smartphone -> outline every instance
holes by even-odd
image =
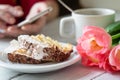
[[[28,19],[26,19],[18,24],[17,25],[18,27],[22,27],[23,26],[26,24],[31,23],[35,21],[41,17],[47,14],[52,11],[52,7],[48,7],[47,9],[40,12],[34,16]]]

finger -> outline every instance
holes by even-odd
[[[39,33],[43,26],[45,25],[46,21],[46,17],[42,17],[34,23],[32,24],[28,24],[20,28],[24,31],[27,32],[28,32],[32,34],[34,34]]]
[[[2,38],[6,37],[6,32],[7,26],[6,25],[2,26],[0,24],[0,38]]]
[[[13,8],[17,11],[14,13],[18,16],[17,17],[23,16],[24,13],[22,7],[20,6],[16,6]]]
[[[0,34],[0,38],[4,38],[6,36],[4,34]]]
[[[5,10],[0,10],[0,18],[7,23],[12,24],[14,24],[16,20],[15,19],[12,15],[7,12],[3,11]]]
[[[35,4],[34,4],[30,10],[28,16],[26,18],[28,19],[32,17],[38,13],[39,12],[44,10],[48,8],[48,7],[45,2],[39,2]]]
[[[4,34],[6,32],[7,26],[1,19],[0,21],[0,34]]]
[[[5,29],[7,27],[5,22],[1,20],[0,21],[0,29]]]
[[[23,31],[19,28],[18,28],[15,26],[10,26],[12,27],[8,27],[7,32],[6,32],[8,36],[16,37],[22,34],[27,34],[27,33]]]
[[[13,15],[14,16],[19,17],[23,15],[24,13],[21,7],[19,6],[11,7],[13,6],[8,6],[6,7],[6,11],[7,11]]]
[[[0,6],[0,10],[5,10],[3,11],[8,12],[13,15],[17,17],[21,16],[22,14],[23,16],[23,11],[21,7],[19,6],[14,6],[14,7],[10,5],[5,4],[1,4]]]

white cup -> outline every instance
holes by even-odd
[[[76,10],[71,14],[73,15],[69,17],[65,17],[61,19],[60,23],[60,27],[59,31],[61,36],[64,37],[74,39],[75,43],[77,39],[82,35],[82,31],[85,26],[97,26],[105,28],[106,26],[114,22],[115,20],[115,11],[110,9],[98,8],[88,8],[86,9],[80,9]]]

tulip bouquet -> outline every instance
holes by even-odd
[[[102,68],[107,71],[119,71],[120,69],[120,46],[119,44],[115,46],[112,46],[112,37],[107,33],[105,29],[99,27],[93,26],[86,26],[83,31],[83,32],[82,36],[78,39],[76,48],[80,55],[81,55],[82,59],[82,61],[81,61],[83,65],[90,66],[96,66],[100,68]]]

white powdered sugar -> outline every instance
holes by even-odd
[[[20,55],[25,55],[25,56],[33,58],[39,60],[43,58],[43,56],[49,55],[45,53],[44,54],[43,49],[46,47],[48,47],[48,44],[43,43],[32,38],[31,36],[27,35],[22,35],[18,37],[18,42],[17,40],[13,40],[10,42],[10,46],[6,49],[5,48],[5,53],[11,53],[16,50],[23,48],[27,50],[28,51],[24,54],[22,54]],[[17,53],[19,54],[21,53]]]
[[[20,48],[19,44],[17,40],[13,40],[10,42],[10,46],[7,47],[4,51],[4,53],[11,53],[16,50]]]

